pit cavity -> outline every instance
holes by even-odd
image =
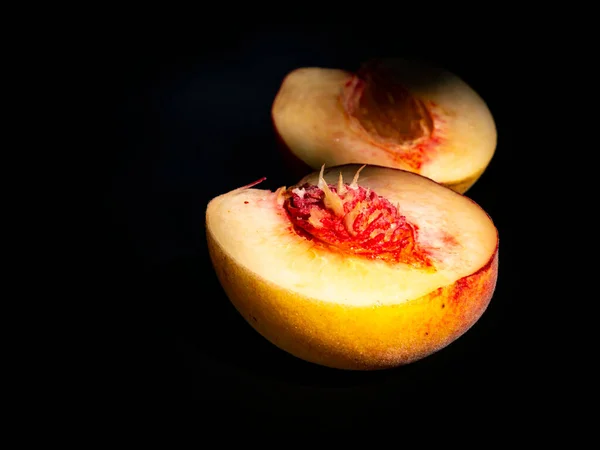
[[[321,169],[317,185],[305,184],[285,191],[283,206],[297,233],[306,238],[341,251],[376,259],[408,263],[419,267],[433,266],[426,255],[418,249],[416,242],[416,228],[400,212],[399,205],[393,205],[390,201],[373,191],[358,184],[359,175],[364,166],[359,168],[350,184],[345,183],[340,172],[337,184],[327,184],[324,178],[324,165]]]
[[[390,67],[386,67],[380,63],[373,61],[362,66],[358,73],[345,85],[344,96],[347,113],[359,123],[362,128],[371,138],[384,144],[406,146],[431,137],[434,129],[434,119],[426,104],[409,91]]]

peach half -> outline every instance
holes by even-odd
[[[401,169],[420,174],[461,193],[466,192],[481,176],[489,164],[496,150],[497,133],[494,119],[486,103],[465,81],[450,72],[423,63],[395,58],[375,60],[366,63],[355,73],[334,69],[313,67],[296,69],[285,77],[272,105],[272,120],[280,144],[293,167],[304,171],[303,175],[324,165],[331,166],[353,163],[375,165]]]
[[[299,358],[333,368],[356,370],[384,369],[413,362],[444,348],[466,332],[484,313],[495,290],[498,268],[498,232],[490,217],[473,201],[425,177],[398,169],[350,164],[312,173],[290,188],[281,187],[275,192],[255,188],[255,183],[216,197],[208,203],[206,213],[206,230],[209,252],[217,275],[226,294],[239,312],[254,329],[273,344]]]

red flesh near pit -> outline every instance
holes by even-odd
[[[324,191],[315,185],[306,184],[288,191],[283,205],[298,234],[308,239],[317,241],[341,251],[370,258],[394,262],[403,262],[419,267],[433,267],[426,254],[419,250],[416,244],[416,227],[409,223],[399,210],[386,199],[369,190],[360,186],[352,187],[344,183],[342,194],[338,196],[338,186],[328,185],[329,189],[343,201],[343,212],[336,212],[327,207]]]

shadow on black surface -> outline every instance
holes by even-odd
[[[475,399],[494,377],[506,372],[502,352],[490,328],[491,314],[485,315],[467,334],[445,349],[419,362],[392,370],[371,372],[354,372],[331,369],[304,362],[276,348],[252,329],[237,312],[224,294],[214,273],[205,248],[200,248],[198,256],[183,258],[149,272],[146,277],[151,298],[145,305],[149,320],[147,329],[154,337],[147,349],[149,358],[159,362],[161,345],[167,359],[155,375],[162,374],[161,389],[177,401],[188,401],[193,397],[219,409],[234,409],[267,413],[277,411],[283,415],[311,412],[316,415],[343,414],[361,415],[371,407],[387,409],[395,407],[397,402],[408,403],[452,397]],[[486,394],[489,400],[494,393]]]

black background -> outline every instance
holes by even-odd
[[[103,186],[108,223],[99,239],[106,277],[98,290],[105,296],[108,313],[116,321],[104,331],[115,340],[104,377],[120,394],[120,402],[153,405],[189,406],[216,416],[288,418],[300,415],[337,424],[351,417],[374,417],[379,412],[398,414],[417,406],[446,415],[466,405],[496,409],[511,405],[524,415],[532,408],[540,409],[541,358],[536,356],[539,345],[529,313],[529,269],[519,240],[522,231],[532,224],[514,212],[526,204],[530,215],[537,206],[527,188],[526,131],[520,106],[525,91],[530,101],[536,94],[529,81],[536,77],[530,57],[528,67],[521,62],[529,47],[523,41],[494,38],[491,31],[478,40],[471,33],[400,37],[392,31],[353,29],[344,25],[316,24],[250,27],[197,32],[181,41],[142,34],[112,44],[102,68],[110,126],[103,131],[110,144],[102,155],[110,174]],[[413,365],[387,371],[359,373],[331,370],[300,361],[273,347],[244,322],[224,295],[210,263],[204,235],[204,209],[211,198],[266,175],[262,188],[272,189],[295,182],[281,168],[270,119],[270,106],[285,74],[302,65],[353,69],[369,57],[396,56],[424,58],[453,71],[474,87],[490,106],[498,128],[498,148],[488,170],[467,194],[491,215],[500,232],[500,261],[498,286],[488,310],[470,331],[447,348]]]

